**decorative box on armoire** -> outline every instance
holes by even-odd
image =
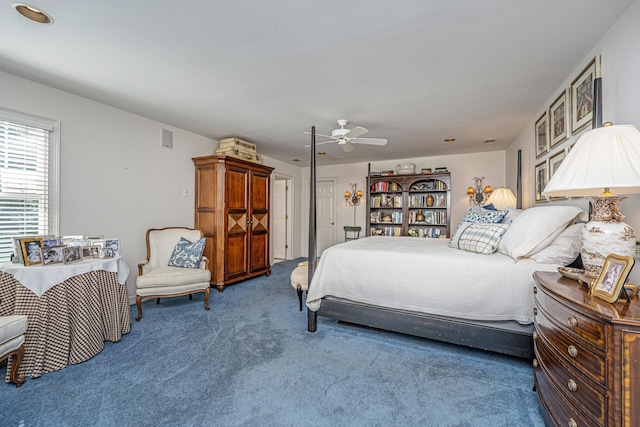
[[[270,179],[273,168],[257,163],[223,155],[208,156],[193,158],[196,170],[195,183],[195,227],[202,231],[207,240],[204,255],[210,260],[211,282],[221,293],[226,285],[263,274],[269,276],[271,272],[269,260],[269,237]]]

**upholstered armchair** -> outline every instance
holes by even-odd
[[[149,229],[146,234],[147,259],[138,265],[138,276],[136,280],[136,303],[138,311],[136,321],[139,321],[142,315],[142,308],[141,304],[144,299],[157,298],[157,304],[163,297],[172,297],[188,295],[190,300],[195,292],[205,292],[204,307],[209,311],[210,280],[211,274],[208,268],[208,259],[202,256],[204,241],[201,231],[197,229],[173,227],[159,229]]]
[[[0,362],[11,357],[11,369],[9,377],[10,381],[15,383],[16,387],[20,387],[26,378],[18,376],[18,370],[24,354],[24,348],[25,334],[27,330],[28,322],[27,316],[23,315],[10,315],[8,316],[0,316]]]

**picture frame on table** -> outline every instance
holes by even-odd
[[[618,300],[623,286],[635,262],[634,256],[622,256],[614,254],[610,254],[606,258],[602,269],[597,279],[594,283],[591,289],[592,295],[607,302],[612,303]]]
[[[91,240],[91,246],[96,246],[100,248],[104,248],[105,246],[105,240],[103,239],[99,239],[101,240]]]
[[[570,86],[571,98],[571,128],[574,133],[582,129],[592,122],[594,105],[593,95],[594,91],[594,81],[596,77],[596,69],[600,67],[600,56],[596,55],[594,58],[585,68],[573,81]]]
[[[64,264],[68,264],[81,261],[83,260],[82,251],[82,246],[67,246],[63,248],[63,260]]]
[[[92,258],[99,258],[99,247],[97,246],[83,246],[82,249],[82,253],[83,259]]]
[[[535,126],[535,134],[536,154],[536,158],[538,158],[549,151],[548,113],[545,111],[541,117],[536,121]]]
[[[48,239],[43,238],[43,247],[51,247],[60,246],[59,241],[58,239],[54,238],[46,238]]]
[[[63,254],[63,250],[66,246],[45,246],[41,248],[41,254],[42,262],[44,266],[48,265],[53,264],[63,263],[64,258]]]
[[[114,253],[113,249],[108,247],[103,247],[105,248],[99,248],[99,258],[112,258],[114,257]]]
[[[27,266],[42,264],[41,252],[42,244],[42,238],[35,237],[37,238],[23,239],[20,240],[22,256],[24,261],[24,265]]]
[[[98,240],[102,240],[104,239],[104,235],[88,235],[84,236],[84,238],[85,241]]]
[[[542,195],[542,191],[543,192],[548,182],[548,173],[547,160],[545,160],[535,165],[535,202],[547,202],[547,197]]]
[[[110,248],[112,249],[114,254],[113,256],[119,256],[120,254],[120,244],[119,239],[115,238],[107,238],[109,239],[105,239],[105,248]]]
[[[27,236],[29,235],[21,235],[17,236],[12,236],[12,243],[14,252],[14,256],[13,261],[15,263],[24,264],[24,261],[22,253],[21,242],[19,242],[23,239],[30,239],[38,237],[35,235]]]
[[[62,245],[71,246],[80,246],[80,247],[84,245],[84,236],[78,235],[74,236],[63,236],[60,238],[60,242]]]
[[[570,136],[569,121],[569,114],[570,116],[568,89],[565,89],[562,93],[552,104],[549,110],[550,147],[554,147],[564,141]]]

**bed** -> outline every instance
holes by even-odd
[[[386,330],[527,358],[533,358],[533,271],[556,271],[558,266],[570,264],[579,254],[579,235],[588,215],[577,207],[565,206],[536,207],[525,210],[514,209],[504,214],[499,223],[487,222],[483,215],[496,215],[481,207],[470,209],[451,239],[438,239],[372,236],[335,245],[325,250],[320,261],[316,263],[315,242],[315,208],[312,203],[310,214],[309,265],[309,286],[307,297],[308,331],[315,332],[318,326],[317,316],[329,317],[343,322]],[[310,201],[315,199],[315,160],[312,154]]]

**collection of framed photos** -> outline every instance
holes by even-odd
[[[60,263],[68,264],[92,258],[110,258],[120,255],[120,239],[114,238],[105,239],[103,235],[81,236],[67,236],[57,237],[49,235],[41,236],[17,236],[12,238],[14,250],[13,263],[21,263],[26,266],[59,264]]]
[[[571,147],[563,147],[562,143],[568,140],[573,135],[583,130],[592,122],[594,105],[593,100],[594,81],[600,68],[600,57],[598,54],[588,65],[572,82],[569,88],[565,89],[535,123],[535,151],[537,161],[534,168],[535,178],[535,202],[545,202],[549,199],[541,194],[547,184],[564,159]]]

